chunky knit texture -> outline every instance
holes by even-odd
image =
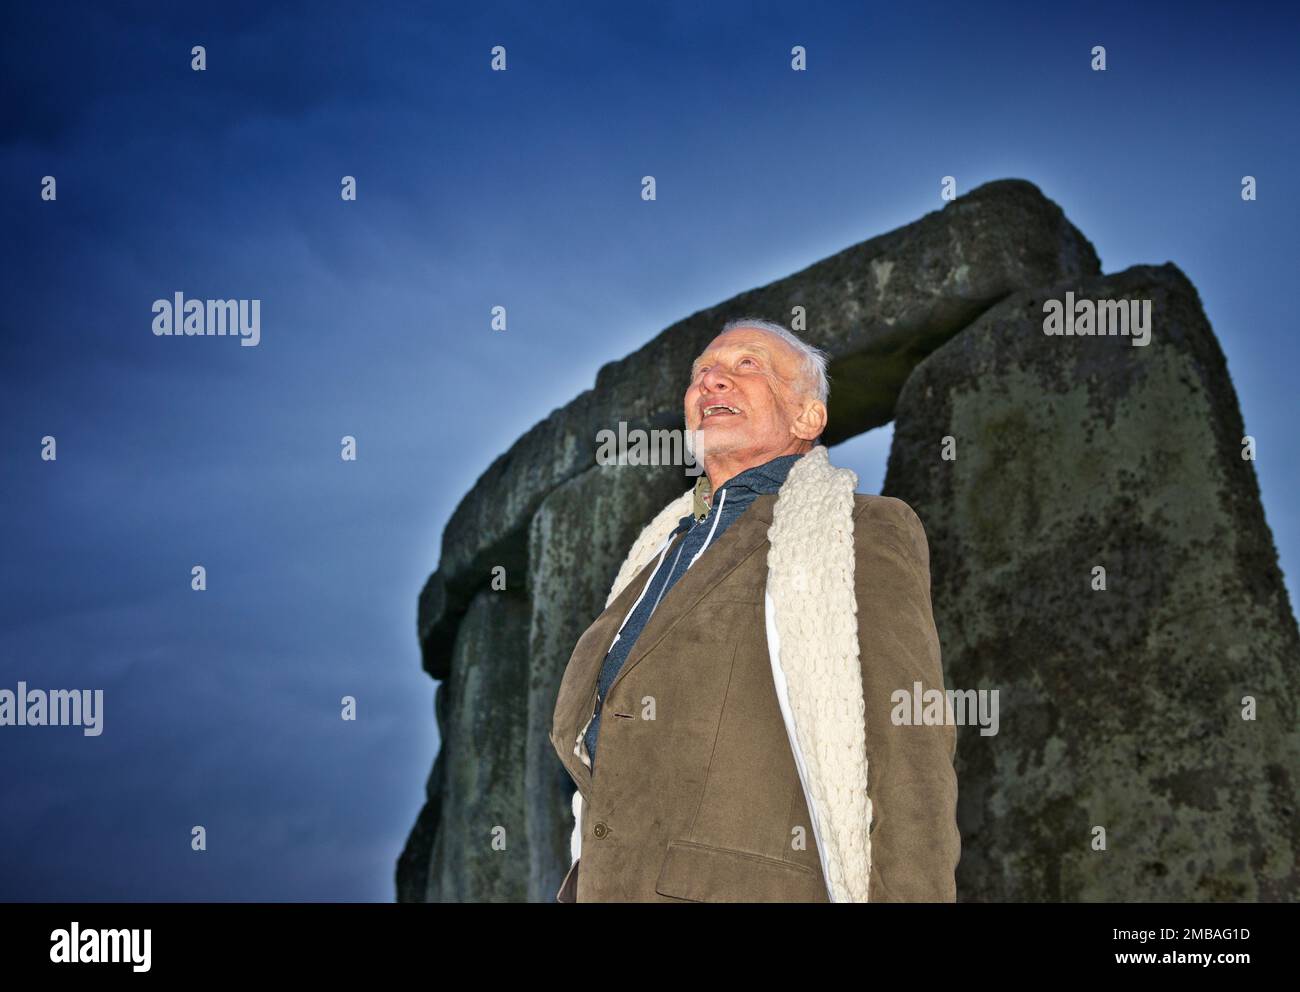
[[[858,646],[853,520],[856,473],[829,465],[825,447],[817,446],[796,463],[778,496],[769,533],[767,592],[773,605],[779,638],[779,663],[786,680],[797,745],[806,771],[804,786],[818,826],[818,842],[831,901],[868,901],[870,801],[867,792],[867,759],[865,749],[865,711]]]
[[[769,644],[773,666],[783,674],[789,710],[783,709],[808,802],[831,902],[867,902],[871,861],[869,830],[871,806],[867,793],[864,704],[857,635],[857,606],[854,583],[855,549],[853,531],[854,495],[858,481],[855,472],[831,465],[825,447],[817,444],[793,465],[778,494],[770,527],[766,597],[778,635],[779,651]],[[664,508],[642,531],[619,570],[606,602],[607,608],[659,552],[683,516],[692,512],[693,487]],[[580,858],[583,804],[580,791],[573,794],[575,825],[571,841],[572,860]]]

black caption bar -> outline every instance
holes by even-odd
[[[432,982],[465,980],[467,966],[493,981],[513,971],[538,977],[584,968],[661,972],[666,981],[695,985],[702,971],[728,975],[777,967],[851,967],[863,975],[943,982],[1060,973],[1074,977],[1101,974],[1230,980],[1292,965],[1298,913],[1295,904],[915,905],[719,905],[696,911],[641,905],[457,905],[36,903],[0,905],[0,952],[7,977],[155,980],[273,977],[340,980],[414,974]]]

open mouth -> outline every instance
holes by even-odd
[[[741,415],[739,409],[726,404],[712,404],[704,408],[701,423],[702,424],[706,421],[722,418],[728,418]]]

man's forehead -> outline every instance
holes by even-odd
[[[770,356],[775,352],[770,345],[773,336],[761,330],[737,329],[714,339],[693,363],[693,367],[712,352],[727,348],[732,348],[755,351]]]

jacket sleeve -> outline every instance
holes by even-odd
[[[928,544],[922,523],[907,503],[893,497],[878,497],[859,506],[854,515],[855,567],[859,652],[864,690],[868,793],[871,803],[869,901],[874,902],[956,902],[955,869],[960,857],[960,838],[956,821],[957,782],[954,766],[957,730],[949,720],[938,726],[895,725],[891,717],[899,702],[892,698],[900,689],[907,693],[906,711],[911,714],[915,682],[922,690],[945,689],[938,636],[932,614]]]

